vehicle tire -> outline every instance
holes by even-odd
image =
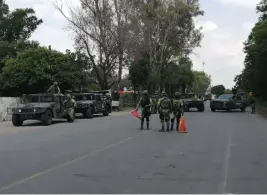
[[[85,117],[91,119],[93,118],[92,108],[90,107],[86,110]]]
[[[109,115],[109,111],[107,107],[106,108],[104,112],[103,111],[103,116],[108,116]]]
[[[24,121],[20,120],[20,115],[14,114],[12,116],[12,124],[17,127],[18,126],[22,126],[23,122]]]
[[[112,110],[110,106],[108,105],[107,104],[107,109],[109,113],[112,113]]]
[[[47,109],[45,113],[43,114],[42,115],[42,121],[44,125],[48,126],[52,124],[52,120],[53,116],[51,110]]]
[[[75,119],[75,110],[73,110],[72,114],[68,115],[67,120],[69,123],[73,123]]]
[[[214,112],[217,110],[215,108],[211,108],[211,111]]]
[[[205,109],[204,106],[202,106],[198,108],[199,113],[200,112],[204,112]]]

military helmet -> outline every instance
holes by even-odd
[[[147,89],[146,91],[145,89],[142,93],[143,95],[147,95],[148,93]]]
[[[53,85],[58,85],[58,82],[54,82]]]
[[[181,96],[182,95],[178,92],[175,92],[175,96],[176,98],[180,98]]]
[[[162,91],[161,96],[166,96],[167,95],[165,91]]]

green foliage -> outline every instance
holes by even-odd
[[[149,61],[147,57],[142,57],[138,62],[134,63],[130,66],[129,73],[129,80],[131,80],[134,87],[137,88],[141,87],[146,88],[147,88],[148,84],[149,72],[150,74],[151,69],[149,66]]]
[[[11,43],[15,42],[19,40],[27,40],[42,22],[42,20],[37,18],[35,15],[35,11],[31,8],[19,9],[13,10],[15,11],[10,12],[8,5],[2,0],[0,0],[0,41],[7,41]]]
[[[266,99],[267,97],[266,82],[267,84],[267,68],[266,64],[267,58],[267,15],[266,16],[267,10],[267,0],[262,0],[257,7],[257,11],[260,15],[259,20],[255,25],[252,30],[245,43],[244,44],[244,51],[246,55],[244,63],[245,66],[241,74],[237,75],[234,80],[236,84],[233,90],[243,90],[247,92],[252,91],[256,96],[260,96]]]
[[[50,51],[46,48],[37,48],[29,49],[19,53],[15,58],[11,58],[6,61],[2,71],[0,83],[1,89],[5,94],[13,94],[16,92],[20,94],[23,93],[34,93],[43,92],[55,81],[57,81],[62,89],[69,89],[83,84],[86,72],[81,71],[84,67],[82,64],[80,67],[76,64],[80,64],[75,55],[71,54],[64,54],[60,52],[56,51]]]
[[[217,86],[213,86],[211,89],[211,93],[217,95],[218,96],[225,93],[226,90],[224,86],[222,85],[215,85]]]
[[[195,71],[193,72],[194,74],[194,92],[200,94],[204,94],[210,85],[211,83],[211,79],[209,75],[208,75],[203,71]]]

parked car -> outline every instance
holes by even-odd
[[[217,110],[223,110],[230,111],[236,109],[240,109],[243,113],[249,104],[248,96],[246,94],[242,93],[234,95],[235,94],[223,94],[221,95],[217,98],[211,101],[210,104],[211,111],[214,112]]]
[[[24,95],[22,99],[23,99],[23,103],[15,107],[8,108],[8,113],[12,115],[12,122],[14,126],[22,126],[25,120],[37,120],[42,121],[44,125],[51,125],[53,118],[62,119],[67,119],[68,122],[73,122],[75,119],[75,114],[74,107],[69,104],[65,103],[65,99],[66,97],[62,94],[42,93],[40,94],[34,94]]]
[[[190,111],[190,108],[198,108],[196,109],[200,112],[204,112],[205,109],[204,100],[197,97],[196,98],[194,94],[182,94],[181,97],[184,103],[184,111],[186,112]]]
[[[76,103],[75,113],[81,113],[86,118],[93,118],[95,114],[103,113],[103,116],[108,116],[110,112],[110,105],[109,103],[101,93],[75,93],[73,94],[72,94],[75,98],[77,105]]]

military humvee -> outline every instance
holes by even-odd
[[[75,98],[77,104],[75,109],[75,113],[81,113],[86,118],[93,118],[94,116],[94,114],[98,114],[101,113],[105,116],[108,116],[110,112],[110,106],[108,102],[109,101],[106,101],[104,96],[100,93],[94,93],[91,92],[87,93],[74,93],[72,94]]]
[[[72,123],[75,119],[75,112],[74,107],[65,101],[66,97],[62,94],[44,93],[39,94],[34,94],[24,95],[22,98],[22,104],[12,108],[8,108],[8,113],[12,115],[12,122],[14,126],[21,126],[25,120],[37,120],[42,121],[44,125],[51,125],[53,118],[63,119],[67,119],[68,122]]]
[[[186,112],[190,111],[190,108],[197,108],[199,112],[204,112],[205,109],[204,100],[200,98],[194,96],[196,95],[192,93],[184,93],[186,94],[181,94],[181,98],[184,102],[184,111],[186,111]]]

